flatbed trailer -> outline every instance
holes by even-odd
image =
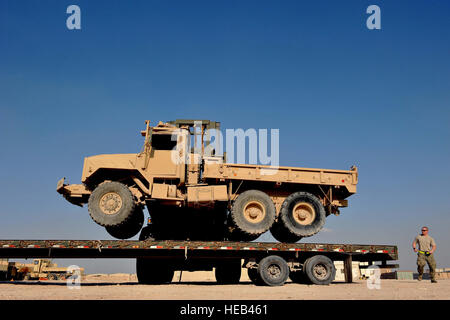
[[[333,261],[344,261],[344,271],[347,283],[352,281],[352,261],[368,262],[369,266],[381,261],[380,267],[399,267],[395,265],[387,265],[387,261],[398,260],[398,250],[396,245],[374,245],[307,243],[238,242],[224,241],[159,241],[147,240],[143,241],[123,240],[0,240],[0,258],[136,258],[136,270],[139,282],[145,284],[170,283],[176,270],[196,271],[201,270],[215,270],[216,279],[218,283],[224,284],[239,283],[242,267],[247,268],[250,280],[258,285],[283,285],[289,276],[292,281],[300,283],[329,284],[334,280],[335,272]]]

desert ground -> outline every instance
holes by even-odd
[[[428,280],[419,281],[415,280],[381,280],[380,289],[368,289],[366,280],[359,280],[352,283],[334,282],[330,285],[324,286],[296,284],[289,282],[281,287],[263,287],[253,285],[248,278],[246,272],[242,273],[241,283],[237,285],[216,285],[213,272],[198,272],[183,272],[180,280],[180,274],[176,272],[172,284],[164,285],[138,285],[135,274],[87,275],[82,280],[79,289],[68,289],[65,280],[51,281],[20,281],[0,282],[0,300],[15,300],[19,299],[42,300],[82,300],[87,299],[100,300],[125,299],[138,300],[142,299],[175,300],[264,300],[268,299],[285,300],[347,299],[352,300],[364,299],[387,300],[419,299],[434,300],[450,299],[450,279],[440,280],[435,285]]]

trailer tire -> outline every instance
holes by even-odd
[[[170,266],[170,262],[161,261],[145,258],[136,258],[136,272],[139,284],[164,284],[169,283],[172,281],[174,274],[174,270]]]
[[[258,269],[258,275],[263,284],[270,286],[281,286],[285,283],[289,276],[289,268],[285,260],[278,256],[272,255],[264,258],[259,262]]]
[[[282,243],[295,243],[301,240],[303,236],[298,236],[290,232],[290,230],[286,228],[280,220],[279,220],[274,223],[270,229],[270,232],[274,238],[278,241]]]
[[[323,255],[317,255],[310,258],[305,261],[304,268],[304,273],[307,277],[310,282],[314,284],[321,285],[329,285],[333,281],[335,277],[336,271],[333,261],[329,258]]]
[[[126,185],[118,182],[104,182],[97,186],[89,197],[88,204],[88,208],[91,218],[98,224],[105,227],[119,226],[124,223],[132,217],[135,207],[135,202],[132,193]]]
[[[269,196],[264,192],[257,190],[247,190],[239,195],[232,205],[231,214],[232,223],[241,233],[253,236],[258,236],[270,229],[275,220],[275,205]]]
[[[219,263],[215,268],[215,277],[218,284],[238,284],[240,280],[242,268],[240,258],[239,260],[235,260]]]
[[[312,194],[307,192],[295,192],[287,197],[281,206],[280,217],[281,222],[289,235],[289,237],[294,236],[309,237],[319,232],[325,223],[326,215],[324,207],[318,198]]]

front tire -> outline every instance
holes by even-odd
[[[138,234],[142,227],[144,223],[144,214],[142,208],[136,207],[133,213],[132,212],[132,217],[120,225],[119,226],[105,227],[106,231],[115,238],[120,239],[128,239]]]
[[[88,208],[90,215],[95,222],[100,225],[106,227],[113,227],[121,225],[131,218],[135,208],[135,204],[132,193],[126,185],[118,182],[104,182],[97,186],[89,197],[88,204]]]

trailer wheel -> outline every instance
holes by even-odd
[[[317,255],[307,259],[304,265],[304,273],[313,284],[322,285],[327,285],[331,283],[335,278],[336,270],[333,261],[329,258],[325,256],[321,255]]]
[[[267,194],[258,190],[249,190],[240,194],[234,202],[231,211],[231,218],[234,226],[242,233],[250,235],[258,236],[267,231],[271,227],[275,220],[275,207],[273,202]]]
[[[172,281],[174,274],[174,270],[170,267],[170,263],[165,261],[161,261],[145,258],[136,258],[136,272],[139,284],[164,284],[169,283]]]
[[[238,284],[240,280],[242,268],[240,258],[239,260],[235,260],[223,262],[219,264],[215,267],[215,277],[218,284]]]
[[[128,239],[138,234],[142,227],[144,223],[144,214],[142,208],[136,207],[131,217],[119,226],[109,226],[105,227],[106,231],[112,236],[119,239]]]
[[[301,240],[303,236],[298,236],[294,234],[293,234],[285,227],[281,221],[282,220],[279,220],[274,223],[270,229],[270,232],[275,239],[280,242],[285,243],[295,243]]]
[[[259,262],[258,269],[258,275],[263,284],[270,286],[281,286],[285,283],[289,276],[289,268],[285,260],[278,256],[272,255],[264,258]]]
[[[326,215],[324,207],[317,197],[307,192],[297,192],[288,196],[283,203],[281,207],[280,214],[281,221],[287,232],[292,236],[309,237],[319,232],[325,223]]]
[[[135,208],[135,204],[132,193],[126,185],[118,182],[104,182],[97,186],[89,197],[88,204],[88,208],[90,215],[95,222],[100,225],[106,227],[118,226],[124,223],[131,218]]]

